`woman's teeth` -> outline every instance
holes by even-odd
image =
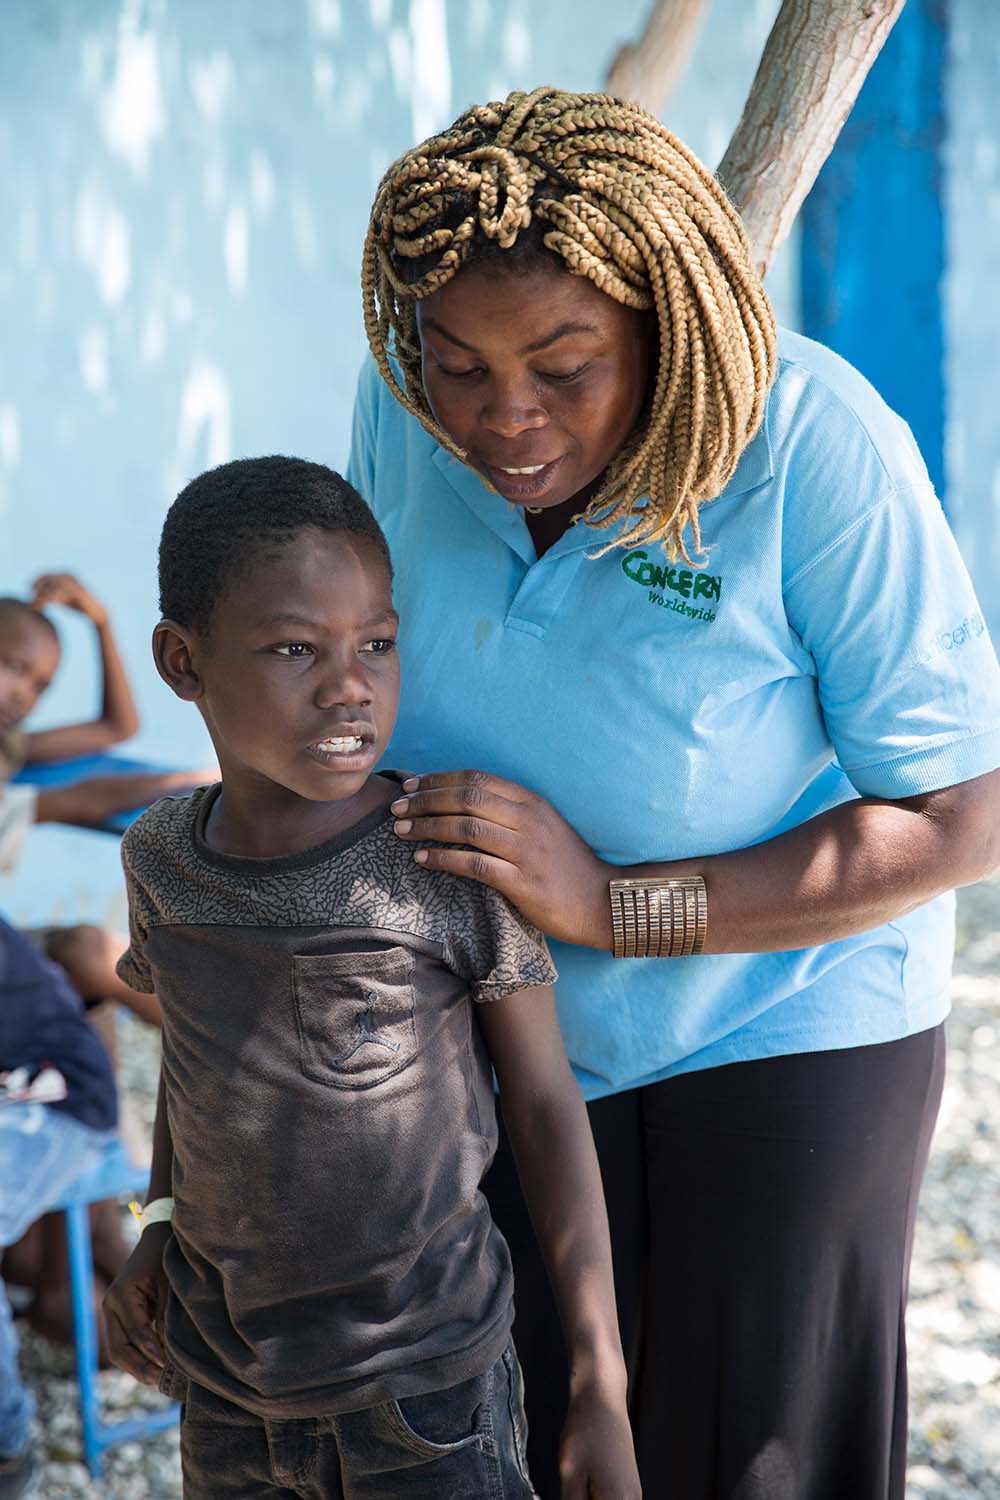
[[[316,748],[331,753],[348,753],[362,749],[363,742],[360,737],[352,736],[327,739],[318,743]]]
[[[542,471],[546,466],[544,463],[539,465],[517,468],[501,466],[501,471],[513,476],[532,475],[536,474]]]

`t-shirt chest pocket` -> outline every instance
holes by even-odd
[[[379,951],[292,956],[292,981],[302,1072],[314,1081],[334,1087],[357,1090],[372,1088],[406,1069],[417,1055],[412,982],[413,957],[405,948],[397,947]]]

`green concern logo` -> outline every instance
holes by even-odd
[[[648,603],[682,614],[690,619],[710,623],[716,619],[716,611],[709,606],[720,601],[722,578],[718,576],[688,569],[681,569],[652,563],[644,550],[634,550],[622,560],[622,570],[628,578],[647,591]]]

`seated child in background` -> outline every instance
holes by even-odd
[[[493,1066],[527,1196],[554,1281],[575,1375],[562,1455],[567,1496],[638,1497],[600,1176],[582,1099],[562,1048],[544,939],[493,890],[422,866],[391,829],[401,773],[375,771],[395,723],[399,684],[389,551],[374,517],[350,485],[322,466],[284,457],[231,462],[191,482],[168,513],[160,548],[161,623],[153,636],[158,669],[175,694],[200,708],[219,758],[223,784],[154,805],[124,836],[132,943],[119,968],[128,984],[157,991],[163,1011],[163,1056],[146,1227],[105,1301],[111,1354],[122,1367],[184,1400],[181,1437],[186,1500],[277,1494],[528,1498],[520,1376],[511,1342],[512,1278],[508,1253],[479,1187],[497,1145]]]
[[[6,784],[22,766],[70,759],[103,751],[135,734],[140,721],[105,607],[73,575],[49,572],[35,580],[30,600],[0,597],[0,871],[14,865],[25,834],[35,823],[58,822],[88,827],[101,824],[111,814],[140,806],[167,792],[188,789],[205,779],[205,772],[122,774],[96,777],[67,786],[48,788]],[[117,976],[115,965],[128,940],[90,923],[40,930],[30,935],[64,970],[90,1009],[90,1020],[115,1059],[114,1016],[106,1001],[119,1001],[148,1023],[159,1025],[157,997],[135,991]],[[102,677],[100,712],[92,721],[27,732],[21,726],[50,685],[62,655],[56,629],[42,609],[59,604],[84,615],[94,626],[99,648]],[[63,1342],[73,1339],[62,1221],[60,1215],[38,1225],[2,1258],[6,1279],[34,1292],[29,1318],[38,1331]],[[121,1232],[117,1203],[93,1206],[92,1219],[98,1292],[118,1272],[129,1251]]]
[[[59,967],[47,960],[27,938],[0,919],[0,1076],[22,1070],[30,1077],[45,1066],[58,1071],[65,1083],[65,1099],[45,1102],[22,1098],[12,1089],[0,1089],[0,1252],[23,1236],[28,1226],[61,1198],[70,1183],[98,1162],[100,1152],[113,1134],[117,1113],[115,1084],[109,1056],[84,1014],[82,1002]],[[31,1484],[30,1424],[35,1404],[19,1378],[17,1341],[4,1285],[0,1278],[0,1496],[13,1497],[25,1493]]]
[[[126,773],[95,777],[68,786],[38,789],[29,785],[8,786],[9,779],[22,767],[96,754],[136,734],[139,726],[138,714],[105,607],[69,573],[50,573],[35,580],[31,601],[0,597],[0,871],[13,867],[26,831],[35,823],[57,822],[86,827],[98,826],[113,814],[141,806],[170,791],[189,789],[206,778],[203,772]],[[101,711],[92,721],[26,732],[20,727],[52,682],[62,656],[57,632],[42,608],[58,603],[90,619],[97,634],[102,670]],[[87,924],[46,933],[46,949],[66,970],[85,1000],[116,998],[152,1024],[159,1022],[155,999],[137,994],[117,977],[115,963],[125,941]]]

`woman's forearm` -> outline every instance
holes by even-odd
[[[642,876],[699,874],[705,879],[708,897],[707,953],[759,952],[813,947],[870,929],[897,918],[944,891],[985,877],[1000,860],[1000,772],[944,791],[897,802],[863,799],[845,803],[775,838],[743,850],[697,859],[630,867],[620,874]],[[612,947],[609,904],[602,899],[595,903],[594,920],[600,924],[601,946]]]
[[[666,863],[618,866],[601,859],[549,801],[528,789],[483,771],[433,773],[406,780],[403,795],[391,804],[396,835],[407,841],[438,841],[415,851],[416,862],[493,886],[548,936],[576,945],[611,951],[613,940],[608,882],[614,878],[700,875],[709,893],[706,953],[757,952],[818,946],[885,923],[928,901],[940,892],[979,880],[1000,866],[1000,769],[940,790],[896,801],[865,798],[849,801],[779,836],[741,850]]]

